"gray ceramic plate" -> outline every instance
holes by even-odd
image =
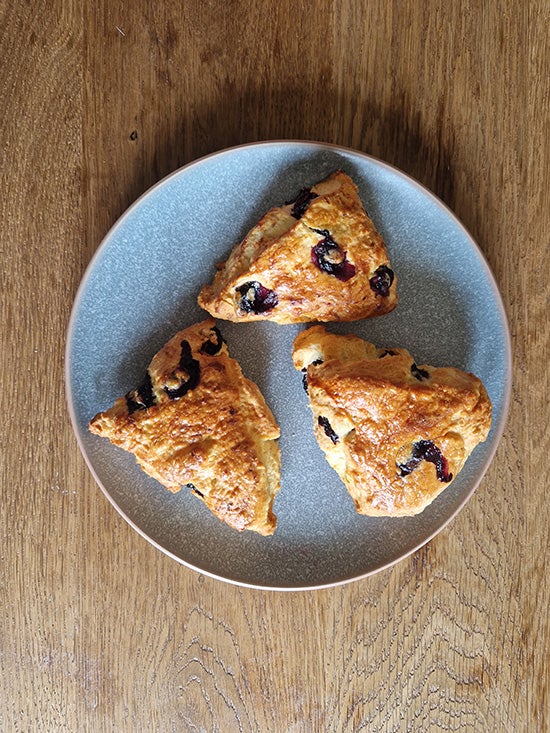
[[[68,331],[66,374],[68,403],[77,439],[94,477],[114,506],[138,532],[170,556],[199,571],[237,584],[277,589],[304,589],[338,584],[379,571],[422,546],[456,514],[478,485],[492,458],[504,426],[510,393],[510,351],[508,327],[497,287],[479,248],[450,211],[422,186],[394,168],[358,152],[319,143],[284,141],[248,145],[226,150],[194,162],[161,181],[138,200],[112,228],[89,265],[76,298]],[[387,243],[392,265],[399,279],[399,305],[393,313],[376,319],[330,326],[335,332],[352,332],[382,346],[408,348],[419,363],[455,366],[479,375],[487,389],[494,407],[493,427],[487,441],[476,449],[455,481],[419,517],[396,519],[357,516],[352,501],[315,442],[301,377],[292,366],[291,345],[301,326],[219,323],[233,356],[239,360],[246,375],[259,385],[281,428],[282,486],[274,504],[279,524],[272,538],[234,531],[215,519],[202,503],[185,490],[174,496],[138,469],[133,457],[86,430],[90,418],[137,384],[151,357],[173,333],[206,316],[195,302],[199,288],[213,277],[216,262],[224,259],[232,247],[269,207],[291,199],[303,185],[311,185],[339,167],[357,182],[364,205]]]

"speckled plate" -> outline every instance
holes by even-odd
[[[447,207],[418,183],[391,166],[358,152],[320,143],[285,141],[253,144],[225,150],[199,160],[170,175],[144,194],[111,229],[90,263],[76,297],[68,331],[66,355],[66,380],[68,404],[78,442],[95,479],[118,511],[143,536],[173,558],[205,574],[239,584],[274,589],[307,589],[339,584],[377,572],[416,550],[443,528],[473,493],[490,463],[503,430],[509,401],[511,361],[508,327],[497,285],[477,245]],[[281,427],[282,485],[274,505],[279,524],[272,538],[234,531],[214,518],[202,503],[184,489],[174,496],[139,470],[132,456],[87,431],[89,419],[135,385],[154,354],[175,332],[206,316],[195,301],[201,286],[212,279],[217,264],[268,208],[292,198],[302,186],[312,184],[340,167],[355,179],[365,206],[385,240],[398,280],[399,305],[393,313],[376,319],[330,326],[335,332],[351,332],[383,346],[407,347],[419,364],[452,365],[474,373],[483,380],[493,404],[493,426],[488,440],[474,451],[456,480],[419,517],[394,519],[359,517],[343,484],[328,465],[313,436],[310,413],[300,375],[292,368],[291,345],[301,326],[282,326],[270,323],[234,324],[219,322],[232,355],[238,359],[246,375],[258,384]]]

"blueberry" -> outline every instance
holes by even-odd
[[[303,372],[302,383],[305,390],[307,394],[308,392],[307,367],[304,367],[301,371]],[[318,365],[324,362],[323,361],[322,359],[317,359],[312,362],[311,361],[311,365]]]
[[[380,265],[375,271],[369,282],[371,289],[377,294],[383,297],[387,297],[394,279],[394,274],[392,270],[385,265]]]
[[[191,347],[188,341],[184,340],[181,343],[181,350],[179,363],[168,379],[164,389],[169,398],[173,400],[180,398],[198,385],[200,378],[200,365],[198,361],[192,357]]]
[[[187,483],[185,486],[191,490],[191,492],[198,496],[202,498],[204,498],[204,494],[197,489],[192,483]]]
[[[423,460],[427,461],[435,465],[437,477],[439,481],[446,483],[450,482],[454,476],[448,471],[448,463],[438,447],[430,440],[420,440],[413,444],[411,458],[404,464],[397,464],[402,477],[406,476],[418,467],[419,463]]]
[[[212,336],[207,340],[203,343],[200,349],[200,353],[212,356],[216,354],[221,350],[224,340],[222,335],[218,328],[215,325],[211,330]],[[213,336],[214,340],[211,340]]]
[[[419,368],[414,362],[410,368],[412,374],[417,380],[422,381],[430,377],[429,373],[425,370]]]
[[[267,288],[257,281],[248,281],[235,289],[240,293],[239,307],[243,312],[258,314],[268,312],[278,305],[278,296],[274,291]]]
[[[311,249],[311,258],[314,264],[322,271],[335,276],[338,280],[346,281],[355,275],[355,266],[347,260],[346,254],[335,241],[328,230],[320,230],[312,230],[324,237]]]
[[[125,397],[129,414],[131,414],[136,411],[146,409],[155,404],[155,396],[153,391],[151,379],[148,371],[140,385],[135,389],[127,393]]]
[[[318,416],[318,423],[321,428],[322,427],[326,435],[334,444],[338,443],[339,439],[338,435],[336,434],[327,418],[323,416]]]
[[[317,198],[317,194],[313,193],[310,188],[302,188],[296,198],[290,201],[286,202],[286,205],[294,204],[290,214],[295,218],[299,220],[304,214],[312,200]]]

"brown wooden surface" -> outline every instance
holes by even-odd
[[[549,2],[312,0],[308,3],[231,0],[52,2],[0,2],[0,207],[1,291],[0,716],[0,730],[249,731],[544,731],[549,729],[548,454],[549,103]],[[200,155],[238,143],[277,137],[323,140],[357,148],[391,162],[426,184],[450,206],[478,240],[499,282],[510,320],[515,366],[509,423],[494,462],[474,497],[448,528],[415,555],[369,579],[331,590],[290,594],[240,589],[202,576],[170,560],[142,539],[118,516],[93,481],[78,450],[65,407],[63,375],[65,332],[74,294],[87,263],[111,224],[139,194],[167,173]]]

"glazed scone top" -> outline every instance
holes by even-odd
[[[280,484],[280,454],[276,440],[281,432],[258,387],[244,376],[237,362],[229,356],[226,345],[211,318],[176,334],[153,358],[141,386],[115,401],[111,408],[95,416],[90,423],[90,430],[109,439],[114,444],[134,454],[137,461],[147,473],[174,493],[186,484],[221,519],[238,530],[249,529],[269,535],[275,530],[276,519],[272,511],[273,500]]]
[[[380,349],[360,338],[330,334],[321,325],[301,332],[295,340],[293,358],[296,369],[304,370],[316,437],[329,462],[345,483],[360,513],[371,515],[400,516],[420,513],[456,476],[474,447],[486,439],[491,423],[491,404],[481,381],[473,375],[451,367],[417,366],[408,351],[396,348]]]
[[[233,250],[211,284],[203,287],[198,298],[199,305],[216,317],[234,321],[271,320],[281,323],[292,323],[310,321],[350,321],[387,313],[397,305],[396,281],[383,240],[362,206],[355,183],[343,171],[337,171],[310,189],[303,189],[294,202],[271,209]]]

